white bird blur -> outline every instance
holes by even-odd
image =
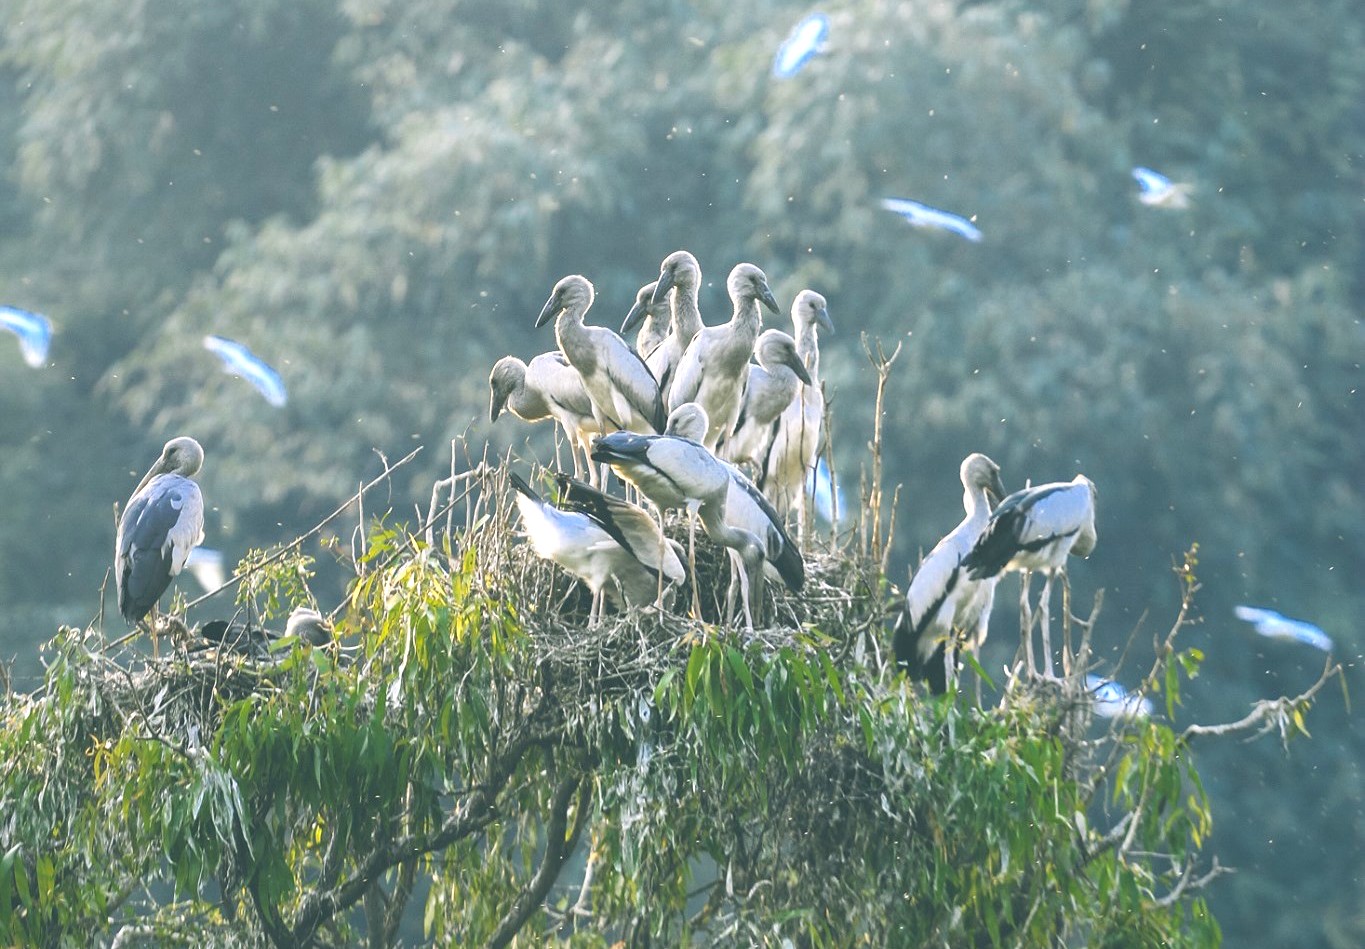
[[[665,539],[651,517],[642,508],[604,494],[581,482],[559,475],[562,509],[541,498],[521,476],[512,471],[510,478],[517,491],[516,501],[527,538],[538,556],[556,563],[588,586],[594,597],[593,615],[599,612],[604,599],[616,604],[645,605],[655,601],[662,575],[664,587],[681,581],[685,575],[676,543]]]
[[[1332,639],[1319,627],[1308,622],[1287,617],[1273,610],[1243,605],[1237,605],[1233,611],[1238,618],[1251,624],[1258,634],[1268,638],[1299,643],[1330,653],[1334,648]]]
[[[584,316],[594,301],[594,291],[591,283],[582,275],[569,275],[558,281],[535,323],[538,328],[554,318],[557,342],[568,361],[579,373],[593,404],[600,431],[624,430],[645,433],[662,431],[664,414],[655,377],[640,356],[615,332],[605,327],[585,325]]]
[[[703,327],[698,301],[701,278],[700,266],[693,254],[679,249],[663,259],[649,306],[668,304],[670,316],[669,330],[662,343],[646,356],[646,362],[658,382],[663,405],[667,405],[678,364],[691,341]],[[645,315],[646,311],[633,309],[622,325],[622,333],[626,332]]]
[[[247,381],[274,407],[283,407],[287,400],[287,391],[280,374],[263,360],[253,354],[251,350],[242,343],[218,335],[206,335],[203,341],[203,347],[220,358],[226,371]]]
[[[1186,209],[1189,205],[1189,196],[1193,189],[1193,185],[1188,183],[1175,183],[1163,175],[1149,168],[1138,166],[1132,169],[1132,175],[1139,186],[1139,200],[1145,205],[1170,209]]]
[[[1149,717],[1154,709],[1151,700],[1135,693],[1130,693],[1118,682],[1093,674],[1087,674],[1085,678],[1086,691],[1090,695],[1094,712],[1102,718],[1130,720]]]
[[[505,408],[524,421],[534,422],[552,418],[560,425],[568,440],[575,473],[581,475],[580,454],[590,477],[595,479],[595,468],[588,459],[592,437],[600,433],[600,425],[581,375],[558,350],[538,355],[527,364],[515,356],[505,356],[496,362],[490,374],[490,421],[495,423]]]
[[[798,293],[791,307],[791,315],[798,352],[812,382],[802,386],[797,396],[781,414],[768,458],[758,476],[757,483],[783,514],[796,507],[800,535],[804,537],[806,526],[806,509],[802,494],[803,486],[812,476],[820,448],[825,403],[820,381],[819,329],[834,332],[825,297],[814,290],[806,289]]]
[[[697,402],[709,419],[709,428],[702,443],[713,452],[721,437],[733,429],[740,411],[747,370],[761,327],[760,302],[775,314],[780,311],[762,270],[750,263],[740,263],[733,268],[727,280],[727,289],[733,304],[732,318],[725,324],[703,327],[689,343],[680,360],[669,393],[668,405],[670,411],[687,402]]]
[[[21,354],[25,362],[33,368],[43,367],[47,357],[53,333],[51,322],[43,315],[11,306],[0,306],[0,327],[10,331],[18,338]]]
[[[224,555],[220,550],[199,546],[192,549],[185,562],[184,566],[206,593],[211,593],[221,588],[227,581],[226,563]]]
[[[958,469],[963,491],[964,519],[935,545],[914,573],[893,632],[893,647],[898,664],[915,677],[927,679],[934,693],[946,692],[949,682],[956,679],[958,653],[964,648],[976,652],[985,641],[998,576],[975,580],[968,577],[962,563],[975,546],[990,521],[992,504],[1005,497],[998,464],[982,453],[973,453],[965,458]]]
[[[808,15],[799,22],[778,49],[773,64],[773,75],[781,80],[793,77],[813,58],[824,49],[830,30],[829,17],[819,12]]]
[[[981,231],[969,220],[959,215],[937,209],[909,199],[893,197],[882,199],[881,207],[900,215],[911,225],[917,228],[939,229],[956,234],[971,242],[980,242],[983,236]]]
[[[806,494],[818,521],[831,528],[837,529],[845,516],[846,504],[843,488],[835,485],[832,473],[824,457],[818,459],[810,474],[806,487]]]
[[[115,576],[119,609],[129,623],[136,624],[151,611],[172,580],[183,568],[191,550],[203,541],[203,501],[199,486],[191,478],[201,469],[204,459],[203,449],[193,437],[181,436],[167,442],[157,460],[140,482],[124,508],[117,530],[115,560]]]
[[[988,526],[963,562],[971,580],[984,580],[1006,571],[1024,571],[1024,579],[1021,585],[1021,614],[1028,617],[1028,573],[1035,570],[1046,571],[1047,577],[1040,600],[1042,615],[1041,627],[1046,675],[1051,678],[1053,672],[1048,616],[1053,575],[1060,571],[1065,578],[1065,566],[1071,553],[1087,558],[1096,544],[1095,513],[1096,489],[1094,483],[1081,474],[1070,482],[1050,483],[1020,490],[1007,497],[992,514]],[[1034,671],[1031,622],[1025,632],[1026,656],[1030,671]]]
[[[765,469],[776,439],[779,418],[798,395],[802,386],[811,384],[812,380],[791,336],[781,330],[769,329],[760,334],[754,348],[757,365],[750,365],[739,414],[733,429],[720,444],[720,457],[735,464],[751,463],[760,472]]]

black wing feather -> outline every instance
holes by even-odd
[[[184,496],[180,488],[173,487],[160,492],[149,492],[133,499],[123,516],[121,542],[118,554],[119,568],[116,579],[120,612],[129,623],[136,623],[150,611],[170,584],[172,578],[170,553],[166,548],[167,536],[179,520]]]

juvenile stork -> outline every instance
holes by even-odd
[[[781,330],[769,329],[760,334],[755,346],[756,365],[749,366],[740,413],[734,427],[721,444],[721,456],[734,464],[750,464],[759,472],[763,472],[773,447],[780,417],[797,396],[803,385],[810,385],[812,380],[791,336]]]
[[[1000,503],[1005,494],[997,464],[983,453],[972,453],[961,463],[959,472],[963,490],[964,519],[935,545],[913,576],[893,632],[893,647],[898,664],[914,677],[927,679],[933,692],[942,694],[956,677],[957,658],[963,648],[976,652],[985,641],[997,577],[972,581],[961,564],[985,530],[991,515],[992,505]]]
[[[657,281],[643,285],[637,292],[636,298],[621,327],[622,335],[639,325],[634,347],[636,352],[646,361],[658,381],[658,375],[650,360],[669,336],[671,324],[671,311],[667,298],[654,303]]]
[[[753,629],[749,576],[751,571],[761,571],[766,554],[765,540],[751,531],[726,522],[726,510],[731,484],[730,468],[695,439],[674,435],[638,435],[633,433],[617,432],[599,438],[594,445],[592,460],[609,464],[625,480],[633,484],[662,511],[673,509],[686,510],[689,515],[689,561],[692,566],[694,613],[700,619],[700,599],[695,572],[695,520],[699,519],[708,536],[735,552],[740,560],[739,580],[745,611],[746,629]]]
[[[1020,490],[1008,496],[992,514],[986,529],[963,562],[970,579],[981,581],[1011,570],[1022,572],[1021,595],[1021,612],[1024,619],[1025,653],[1030,671],[1035,671],[1032,649],[1032,627],[1028,596],[1030,571],[1043,570],[1047,576],[1040,600],[1045,676],[1053,676],[1048,619],[1052,579],[1060,571],[1065,581],[1065,567],[1070,553],[1087,558],[1096,544],[1095,512],[1096,490],[1094,483],[1081,474],[1070,482],[1050,483]]]
[[[587,465],[588,477],[595,478],[593,467],[588,460],[591,440],[600,430],[591,399],[578,372],[558,350],[536,356],[528,364],[513,356],[505,356],[495,364],[490,375],[490,421],[495,422],[505,409],[525,421],[532,422],[553,418],[564,431],[569,443],[575,474],[581,474],[580,456]]]
[[[740,263],[732,270],[727,281],[727,289],[733,304],[733,317],[725,324],[702,328],[691,341],[680,360],[669,393],[668,404],[670,411],[687,402],[697,402],[706,412],[710,424],[702,444],[714,452],[721,437],[732,430],[739,415],[748,366],[761,328],[760,302],[775,313],[780,311],[762,271],[751,263]]]
[[[324,646],[332,641],[334,631],[332,626],[318,610],[306,607],[297,607],[290,614],[283,634],[238,621],[212,620],[198,627],[198,633],[207,643],[248,655],[253,658],[263,658],[269,653],[271,644],[283,638],[293,638],[303,644],[316,647]]]
[[[191,437],[179,436],[167,442],[158,458],[140,482],[125,506],[117,528],[114,572],[120,612],[129,623],[136,625],[151,611],[174,577],[183,568],[191,550],[203,540],[203,502],[199,487],[192,477],[202,468],[204,453],[199,443]]]
[[[807,289],[798,294],[792,305],[791,314],[798,352],[810,378],[779,418],[771,449],[758,478],[758,484],[782,512],[797,508],[800,533],[804,537],[806,525],[805,487],[811,480],[820,446],[825,402],[820,382],[818,329],[834,332],[825,298],[816,291]]]
[[[645,433],[662,432],[665,420],[657,382],[645,362],[618,334],[604,327],[586,325],[583,318],[595,299],[592,284],[581,275],[569,275],[558,282],[534,324],[538,327],[554,318],[557,342],[568,361],[579,372],[593,405],[600,431],[622,430]]]
[[[701,274],[700,266],[693,254],[681,249],[664,258],[650,300],[650,306],[669,306],[669,331],[660,345],[647,355],[641,352],[659,384],[661,395],[665,405],[669,405],[669,395],[678,364],[689,343],[703,327],[698,302]],[[628,331],[645,316],[646,310],[638,310],[638,306],[630,312],[622,326],[623,333]]]
[[[563,510],[541,498],[520,475],[513,472],[509,474],[517,493],[516,501],[527,537],[536,553],[584,581],[593,594],[593,616],[599,615],[605,598],[618,605],[622,597],[629,605],[644,605],[654,602],[664,580],[668,585],[681,581],[685,575],[676,543],[666,540],[652,519],[642,508],[602,493],[585,484],[559,475]]]

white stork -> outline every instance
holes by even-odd
[[[621,326],[622,335],[639,325],[634,347],[637,353],[646,361],[657,380],[659,376],[650,360],[669,337],[671,326],[671,309],[667,298],[655,302],[657,281],[643,285],[637,292],[636,297]]]
[[[825,298],[814,290],[807,289],[798,294],[790,309],[797,348],[811,381],[801,387],[798,395],[780,416],[772,448],[758,478],[758,484],[784,514],[795,506],[798,512],[799,533],[804,536],[806,524],[805,485],[811,481],[820,447],[824,410],[824,397],[820,382],[818,329],[834,332]]]
[[[791,336],[781,330],[769,329],[760,334],[755,345],[756,366],[750,364],[740,412],[732,432],[728,433],[721,444],[720,456],[735,464],[748,463],[763,472],[773,447],[780,417],[797,396],[802,386],[811,384],[812,380]]]
[[[911,579],[903,608],[894,627],[893,646],[898,664],[915,677],[928,679],[932,692],[943,693],[957,674],[957,656],[963,648],[978,651],[986,637],[997,577],[975,580],[968,578],[961,562],[969,554],[989,522],[993,502],[998,504],[1005,495],[997,463],[982,453],[972,453],[961,463],[959,472],[963,490],[964,519],[931,550]]]
[[[496,362],[489,377],[490,392],[490,421],[495,421],[506,408],[523,421],[532,422],[552,418],[561,426],[568,440],[575,473],[581,473],[579,452],[587,467],[589,478],[595,478],[593,467],[587,460],[592,437],[600,432],[599,424],[581,376],[560,351],[537,355],[528,364],[513,356],[505,356]]]
[[[650,300],[651,306],[667,304],[670,312],[669,331],[661,344],[645,357],[649,367],[658,381],[663,402],[667,405],[672,383],[679,361],[690,342],[703,327],[698,301],[701,278],[700,266],[693,254],[680,249],[666,257],[661,264],[660,273]],[[626,332],[645,315],[633,309],[622,326],[622,333]]]
[[[762,271],[751,263],[740,263],[732,270],[727,281],[727,289],[733,304],[733,318],[723,325],[703,327],[691,341],[681,358],[669,391],[668,406],[670,411],[687,402],[697,402],[706,412],[710,424],[703,444],[713,452],[721,437],[733,429],[740,410],[747,370],[761,326],[760,302],[775,313],[780,311]]]
[[[554,317],[557,341],[568,362],[577,370],[592,401],[600,431],[662,432],[665,419],[657,383],[649,368],[635,351],[615,332],[605,327],[585,325],[584,316],[594,301],[593,285],[582,275],[569,275],[558,282],[534,324],[539,327]]]
[[[201,469],[204,459],[203,449],[195,439],[183,435],[167,442],[157,460],[142,479],[125,506],[117,528],[115,559],[115,577],[119,610],[129,623],[136,624],[151,611],[174,577],[183,568],[191,550],[203,541],[203,501],[199,486],[191,478]]]
[[[603,598],[619,605],[622,596],[629,605],[642,605],[654,602],[662,580],[668,584],[680,582],[685,575],[676,543],[665,539],[651,517],[640,507],[604,494],[579,481],[559,475],[561,509],[541,498],[515,471],[509,475],[518,493],[516,501],[530,545],[540,557],[554,562],[586,583],[594,597],[593,614],[600,614]]]
[[[984,580],[1009,570],[1020,571],[1024,574],[1021,590],[1021,609],[1025,618],[1025,651],[1030,671],[1034,670],[1031,626],[1027,595],[1029,571],[1042,570],[1048,575],[1040,599],[1042,614],[1041,625],[1046,676],[1053,676],[1048,614],[1053,576],[1061,571],[1065,579],[1065,567],[1070,554],[1088,558],[1096,543],[1095,512],[1096,490],[1094,483],[1081,474],[1070,482],[1050,483],[1020,490],[1008,496],[992,514],[987,528],[963,562],[971,580]]]

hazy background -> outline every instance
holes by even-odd
[[[1209,654],[1180,719],[1239,718],[1253,699],[1306,687],[1322,667],[1321,653],[1256,639],[1230,613],[1237,602],[1268,606],[1322,625],[1347,661],[1360,656],[1365,558],[1365,327],[1365,26],[1359,1],[835,2],[828,48],[790,80],[772,78],[774,50],[812,6],[757,0],[622,3],[260,0],[5,0],[0,26],[0,302],[47,313],[57,328],[48,366],[29,370],[6,334],[0,346],[0,653],[29,682],[56,624],[90,622],[112,552],[113,515],[168,436],[193,433],[206,447],[207,543],[235,557],[304,531],[390,458],[426,444],[385,503],[406,519],[450,464],[449,439],[523,445],[531,430],[510,418],[487,424],[487,370],[505,352],[528,357],[553,347],[553,332],[530,325],[558,276],[581,271],[599,290],[590,320],[615,327],[667,252],[687,247],[702,261],[706,321],[728,317],[723,277],[741,259],[764,267],[783,306],[807,285],[826,294],[838,333],[821,341],[840,473],[853,488],[871,430],[873,380],[858,334],[905,344],[889,389],[887,477],[902,484],[895,578],[960,518],[957,464],[973,449],[997,459],[1009,488],[1086,473],[1100,485],[1099,548],[1072,572],[1078,603],[1103,586],[1102,653],[1112,664],[1137,629],[1120,676],[1133,683],[1174,611],[1173,559],[1199,543],[1200,623],[1187,637]],[[1215,850],[1240,873],[1217,882],[1212,902],[1231,946],[1354,947],[1365,943],[1361,734],[1339,689],[1326,696],[1286,756],[1274,740],[1207,750],[1198,760],[1215,805]],[[277,410],[200,347],[206,332],[238,338],[282,372],[291,400]],[[884,196],[910,197],[975,219],[983,242],[912,228],[877,205]],[[1196,188],[1188,211],[1148,208],[1137,201],[1131,166],[1148,165]],[[997,669],[1015,638],[1001,616],[985,664]],[[549,458],[544,429],[530,447]]]

